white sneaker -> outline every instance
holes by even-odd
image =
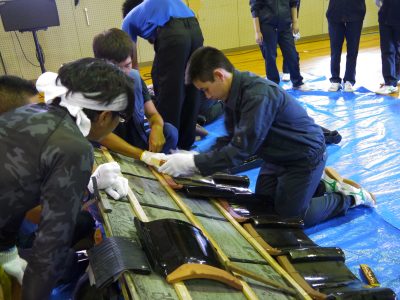
[[[341,90],[341,85],[340,83],[332,82],[331,85],[328,90],[330,92],[337,92],[340,88]]]
[[[346,92],[354,92],[353,86],[350,82],[346,81],[344,85],[344,87],[343,91]]]
[[[386,95],[388,95],[394,93],[398,91],[398,87],[396,86],[397,87],[385,85],[383,86],[374,92],[377,94]]]
[[[370,207],[376,207],[376,198],[374,195],[363,188],[357,188],[351,185],[344,183],[342,183],[342,191],[345,195],[352,196],[354,197],[355,203],[352,207],[356,207],[357,206],[362,205]]]
[[[305,83],[303,83],[303,84],[299,86],[293,87],[293,89],[301,91],[309,91],[312,89]]]
[[[341,185],[340,181],[334,178],[331,178],[324,170],[324,172],[321,179],[325,186],[326,192],[337,192],[341,190]]]
[[[343,189],[343,185],[345,184],[350,185],[356,188],[361,188],[361,186],[356,182],[350,179],[344,178],[334,169],[331,167],[326,167],[322,176],[321,180],[324,182],[327,192],[335,192],[342,191]]]
[[[288,73],[283,73],[282,76],[282,81],[286,82],[290,81],[290,74]]]

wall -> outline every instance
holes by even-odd
[[[46,31],[40,30],[38,34],[39,41],[45,54],[45,65],[47,70],[56,72],[61,64],[81,57],[92,56],[91,43],[95,34],[112,27],[120,27],[122,20],[121,8],[123,0],[108,1],[104,0],[81,0],[76,7],[73,0],[56,0],[60,18],[60,27],[49,27]],[[205,39],[205,45],[210,45],[222,49],[230,49],[255,45],[253,28],[249,5],[249,0],[182,0],[194,10],[199,20]],[[32,35],[29,31],[24,33],[14,32],[5,32],[2,23],[0,23],[0,50],[7,73],[30,79],[37,78],[40,74]],[[328,33],[325,12],[330,0],[302,0],[299,20],[302,37],[309,37]],[[143,63],[151,61],[154,56],[153,48],[146,40],[138,39],[138,54],[139,62]],[[377,9],[372,1],[367,0],[367,13],[364,23],[364,27],[377,26]],[[0,63],[0,74],[5,74],[5,72]],[[24,57],[24,53],[27,58],[37,67],[31,65]]]

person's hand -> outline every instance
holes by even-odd
[[[158,171],[175,177],[182,176],[189,176],[194,174],[197,170],[194,161],[194,154],[177,153],[175,154],[167,155],[166,161],[162,166],[158,168]]]
[[[382,0],[375,0],[375,3],[378,8],[380,8],[382,5]]]
[[[18,255],[18,252],[16,247],[14,245],[14,247],[8,250],[0,252],[0,264],[5,272],[9,275],[17,279],[20,285],[22,285],[22,281],[27,264],[27,262]]]
[[[292,21],[292,33],[293,35],[297,35],[299,32],[299,25],[298,21],[294,21],[293,23]]]
[[[301,35],[299,31],[297,34],[293,34],[293,37],[295,42],[300,39]]]
[[[260,45],[262,44],[263,40],[263,36],[261,32],[262,31],[259,31],[255,33],[255,39],[257,44]]]
[[[149,137],[149,151],[154,152],[161,152],[163,147],[165,143],[165,139],[163,131],[163,128],[164,127],[156,125],[158,126],[152,126]]]
[[[111,163],[107,163],[99,165],[92,175],[91,177],[95,177],[97,182],[97,188],[100,189],[105,189],[111,186],[114,182],[121,172],[119,164],[116,162],[109,162]],[[94,192],[93,183],[91,178],[88,187],[89,191],[92,193]]]
[[[166,155],[163,153],[154,153],[149,151],[145,151],[141,154],[140,159],[140,160],[151,166],[158,167],[161,165],[162,161],[164,161],[167,159],[167,155]]]
[[[118,176],[115,180],[110,186],[105,189],[105,192],[114,199],[117,200],[126,197],[128,193],[129,187],[129,180],[121,176]]]

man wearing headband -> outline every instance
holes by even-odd
[[[151,165],[151,158],[155,156],[162,160],[163,155],[154,155],[150,152],[161,152],[169,154],[171,149],[175,149],[177,145],[178,137],[177,129],[171,124],[163,121],[163,119],[155,107],[147,88],[138,71],[131,66],[137,66],[136,51],[136,46],[127,33],[117,28],[112,28],[95,36],[93,43],[93,51],[96,58],[101,58],[110,61],[119,67],[129,76],[134,79],[135,101],[134,111],[130,120],[118,125],[114,132],[101,141],[101,144],[111,150],[136,159],[140,158],[147,163]],[[146,130],[144,119],[145,115],[149,122],[150,131]]]
[[[37,83],[38,90],[44,93],[47,104],[34,104],[20,107],[0,115],[0,210],[0,264],[6,273],[16,278],[22,285],[22,299],[47,299],[60,276],[65,264],[65,260],[69,253],[77,217],[92,170],[93,160],[92,148],[88,140],[98,141],[111,132],[120,121],[120,115],[130,115],[132,108],[133,100],[133,81],[116,67],[103,61],[90,58],[86,58],[64,65],[59,71],[58,77],[53,73],[46,73],[40,76]],[[43,206],[37,235],[32,248],[32,253],[27,262],[20,258],[15,246],[17,233],[26,212],[39,204]],[[115,188],[119,180],[116,172],[107,172],[103,169],[93,174],[98,180],[99,188]],[[106,169],[116,169],[107,165]]]

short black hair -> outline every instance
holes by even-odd
[[[143,0],[125,0],[122,7],[123,18],[125,18],[128,13],[134,8],[143,2]]]
[[[214,76],[213,71],[218,68],[222,68],[231,73],[235,72],[234,71],[234,67],[222,51],[212,47],[201,47],[194,51],[189,60],[188,64],[186,68],[185,80],[186,84],[189,84],[196,80],[199,80],[203,82],[209,81],[214,82]]]
[[[101,59],[93,58],[83,58],[63,65],[59,70],[58,77],[57,79],[69,90],[68,93],[79,92],[85,95],[86,98],[101,102],[111,103],[115,98],[122,94],[126,94],[128,106],[122,113],[127,116],[131,116],[133,109],[135,99],[134,96],[134,82],[132,78],[126,75],[126,74],[113,64]]]
[[[136,46],[128,34],[120,29],[116,28],[112,28],[94,36],[92,47],[93,46],[94,57],[110,60],[115,63],[119,63],[124,61],[129,57],[131,57],[134,64],[138,63],[137,62],[137,58],[135,57],[136,51]]]
[[[29,98],[38,94],[38,92],[33,82],[16,76],[6,75],[0,77],[0,113],[3,113],[9,110],[25,105],[29,103]]]

